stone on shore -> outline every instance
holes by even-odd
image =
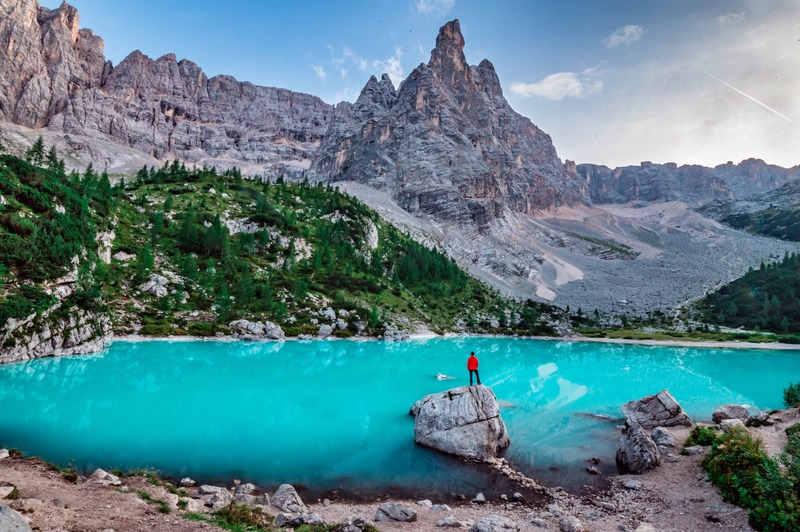
[[[560,519],[559,526],[559,530],[562,532],[587,532],[588,530],[584,525],[577,517],[570,515],[565,515]]]
[[[99,468],[93,472],[87,480],[91,482],[96,482],[105,485],[119,486],[121,483],[120,479],[116,476],[109,473]]]
[[[622,407],[623,414],[629,422],[634,422],[646,429],[653,429],[657,427],[691,426],[692,422],[672,395],[665,389],[657,394],[646,396],[638,400],[627,402]]]
[[[0,449],[0,460],[2,460],[9,457],[10,454],[8,450],[6,449]]]
[[[731,404],[727,404],[719,407],[712,413],[712,421],[717,424],[724,420],[731,419],[737,419],[745,421],[749,418],[749,412],[747,408],[741,405]]]
[[[616,461],[619,472],[623,474],[627,473],[640,474],[651,470],[660,465],[660,453],[655,443],[645,429],[636,422],[631,425],[629,424],[626,432],[620,439],[616,455]]]
[[[476,522],[471,528],[469,532],[515,532],[521,529],[519,527],[513,520],[493,514],[485,517]]]
[[[421,445],[464,458],[486,461],[493,458],[510,444],[506,427],[500,415],[500,409],[495,395],[491,389],[485,386],[463,386],[457,388],[426,396],[411,408],[411,412],[415,417],[415,442]]]
[[[0,503],[0,530],[4,532],[31,532],[32,529],[24,517],[19,513],[8,506]]]
[[[192,479],[188,477],[184,477],[186,478],[181,479],[179,485],[179,487],[183,488],[184,487],[191,487],[195,486],[196,482]]]
[[[744,423],[741,419],[733,418],[735,419],[724,419],[719,422],[720,429],[723,433],[727,433],[733,430],[741,430],[746,431],[746,427]]]
[[[309,526],[326,526],[329,524],[316,513],[304,513],[294,516],[290,516],[280,512],[275,518],[274,525],[280,528],[296,528],[304,525]]]
[[[308,509],[301,499],[292,485],[286,484],[281,484],[270,499],[272,505],[285,512],[296,513],[308,513]]]
[[[376,512],[375,521],[388,521],[411,522],[416,521],[417,517],[416,513],[409,507],[400,503],[387,502],[380,505]]]
[[[436,527],[455,528],[460,528],[463,526],[462,523],[451,516],[446,517],[441,519],[436,522]]]
[[[262,338],[274,340],[285,340],[285,335],[280,326],[272,322],[252,322],[247,320],[241,319],[229,323],[229,327],[235,332],[245,335],[250,335],[257,338]]]
[[[245,483],[236,487],[233,499],[236,503],[251,507],[260,506],[266,506],[270,504],[270,500],[268,495],[262,492],[254,485],[250,483]]]

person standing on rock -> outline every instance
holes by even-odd
[[[473,351],[470,355],[467,362],[467,368],[469,372],[470,386],[474,385],[473,384],[473,372],[477,380],[477,384],[481,385],[480,379],[478,371],[479,362]]]

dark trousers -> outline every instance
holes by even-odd
[[[474,373],[477,380],[477,385],[481,385],[479,374],[477,369],[473,370],[469,370],[470,384],[471,385],[473,385],[473,378],[472,374]]]

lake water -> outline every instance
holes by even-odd
[[[471,350],[479,357],[482,383],[492,387],[504,407],[502,412],[512,443],[504,456],[519,469],[547,483],[574,487],[601,481],[585,472],[587,458],[599,456],[603,473],[614,473],[614,453],[619,434],[615,424],[585,414],[621,417],[620,404],[668,388],[692,418],[705,421],[720,403],[743,403],[766,409],[781,407],[783,387],[800,378],[800,351],[785,351],[673,348],[522,339],[457,337],[394,343],[374,341],[289,341],[278,343],[195,341],[117,341],[98,355],[42,359],[0,367],[0,446],[13,447],[62,465],[70,464],[81,470],[153,468],[176,479],[186,476],[205,481],[247,480],[266,487],[285,482],[313,488],[315,495],[335,490],[353,495],[463,493],[502,491],[507,487],[487,470],[415,446],[409,407],[424,395],[468,383],[466,359]],[[438,372],[458,377],[453,380],[437,381]]]

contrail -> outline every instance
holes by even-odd
[[[713,79],[721,83],[758,104],[780,117],[792,123],[791,119],[753,97],[740,90],[726,82],[714,76],[707,72],[706,74]]]

